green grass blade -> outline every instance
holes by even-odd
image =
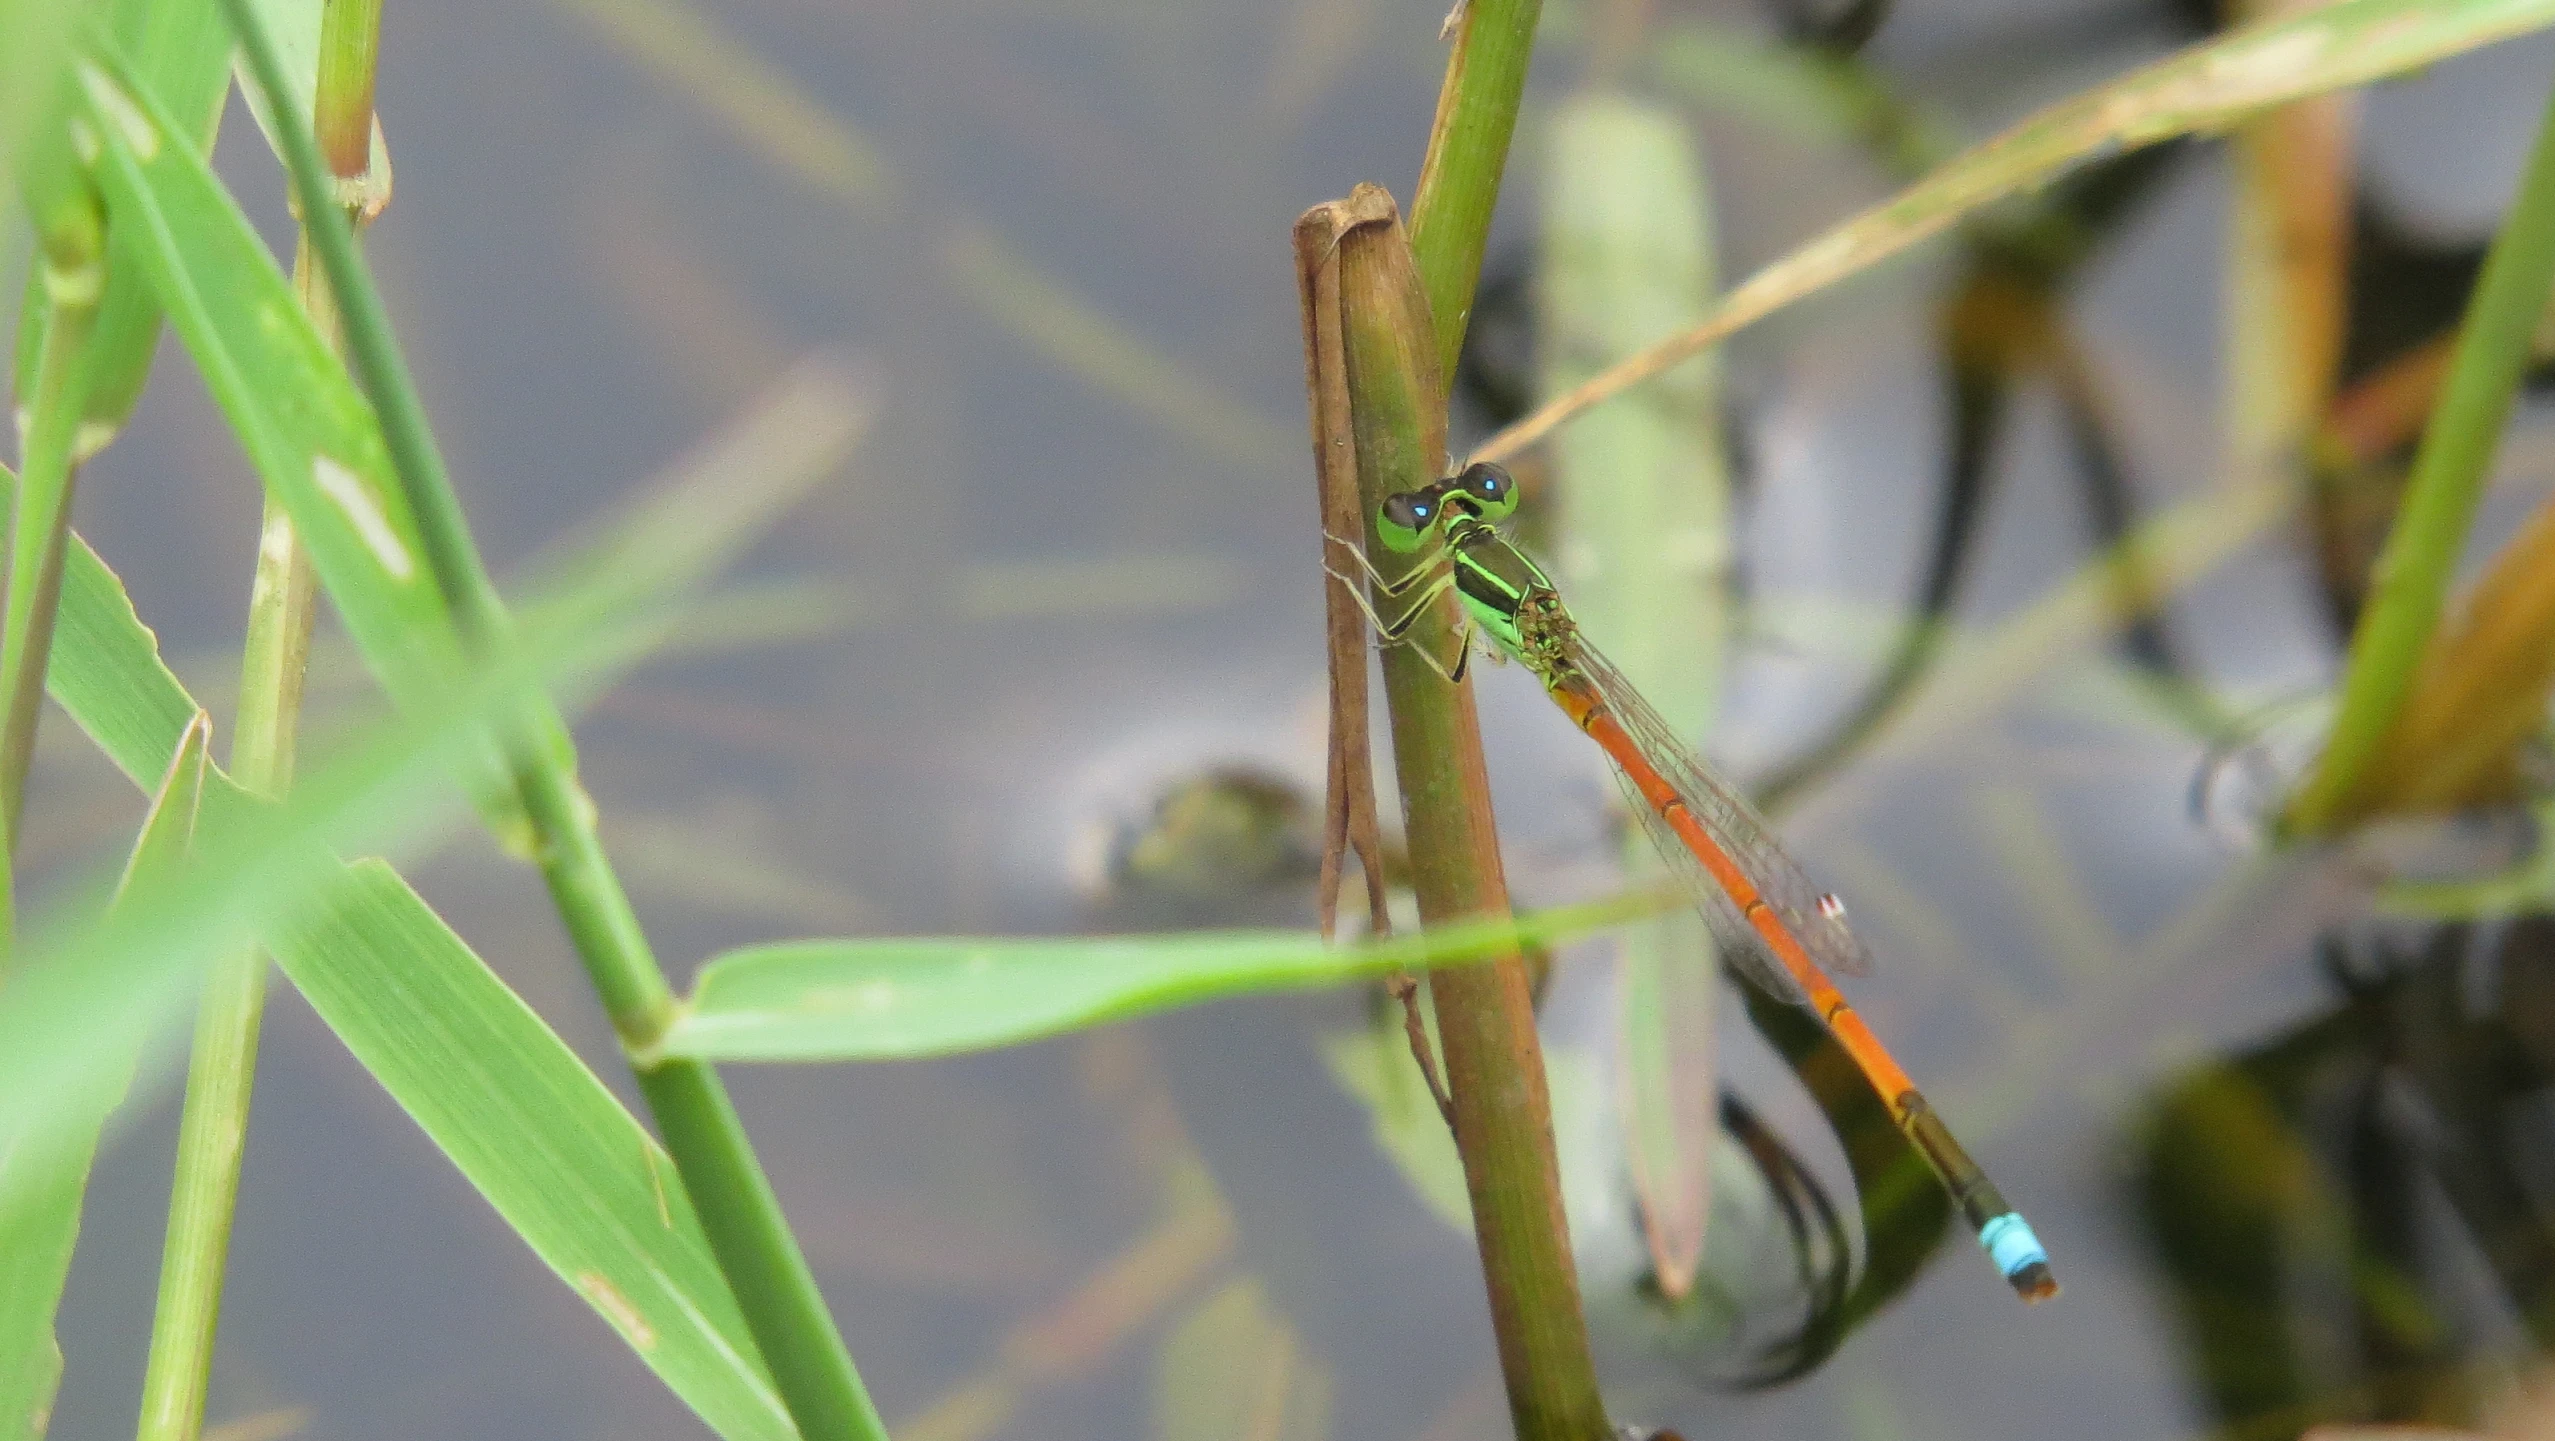
[[[678,1060],[640,1069],[639,1084],[703,1221],[704,1230],[795,1422],[809,1436],[884,1441],[887,1430],[850,1356],[825,1297],[718,1077],[704,1065]],[[381,411],[385,435],[408,506],[415,512],[433,579],[453,608],[464,638],[474,649],[502,643],[510,625],[473,543],[380,296],[365,269],[311,137],[291,122],[280,133],[308,239],[340,304],[347,349]],[[573,748],[556,709],[536,699],[502,728],[515,789],[538,843],[534,854],[560,917],[618,1035],[633,1049],[652,1042],[670,1018],[672,995],[597,829],[596,808],[575,774]],[[285,82],[248,0],[224,0],[257,86],[274,106]]]
[[[2285,831],[2316,835],[2351,817],[2367,767],[2378,758],[2412,691],[2425,652],[2437,629],[2473,515],[2482,498],[2555,276],[2555,95],[2550,97],[2525,173],[2468,302],[2449,374],[2425,429],[2400,510],[2377,566],[2372,591],[2355,633],[2335,722],[2317,766],[2282,820]]]
[[[640,1355],[713,1427],[731,1438],[791,1435],[785,1417],[775,1424],[769,1385],[692,1214],[673,1210],[682,1193],[641,1127],[442,921],[387,871],[333,882],[321,921],[332,939],[324,947],[292,943],[281,959],[351,1051],[426,1128],[529,1246],[632,1339],[653,1339]],[[55,697],[119,766],[138,778],[162,764],[178,733],[167,713],[191,702],[160,658],[115,577],[84,545],[74,544],[64,590],[62,655],[51,676]],[[601,557],[620,556],[647,571],[692,569],[696,560],[662,553],[678,532],[722,534],[699,503],[737,480],[733,455],[699,469],[691,486],[638,513],[590,562],[564,567],[602,586],[626,584]],[[785,394],[743,431],[739,453],[772,427],[818,427],[807,400]],[[575,1135],[525,1128],[522,1112],[491,1097],[553,1096]],[[646,1196],[650,1227],[598,1236],[585,1222],[596,1216],[627,1216],[633,1196]],[[360,1003],[373,994],[430,997],[405,1011]],[[450,1077],[473,1077],[473,1089],[456,1095]],[[661,1190],[674,1224],[664,1225],[658,1209]],[[598,1094],[612,1107],[609,1116],[590,1103]]]
[[[134,1057],[129,1049],[114,1055],[109,1077],[35,1136],[0,1122],[0,1299],[0,1441],[34,1441],[44,1435],[63,1362],[52,1326],[78,1235],[85,1189],[103,1129],[126,1092]],[[206,783],[209,719],[198,712],[189,724],[145,815],[127,869],[127,881],[164,875],[181,859],[193,833]]]
[[[809,941],[744,948],[711,960],[658,1049],[660,1054],[708,1060],[813,1061],[904,1059],[1005,1046],[1222,997],[1338,984],[1407,968],[1454,965],[1511,955],[1517,945],[1555,942],[1658,911],[1668,900],[1653,893],[1636,893],[1516,918],[1469,922],[1355,947],[1328,946],[1315,931],[1219,932],[1102,938],[989,939],[942,937]]]
[[[383,863],[354,864],[321,909],[272,936],[277,961],[325,1022],[520,1235],[718,1434],[738,1440],[795,1436],[669,1159],[645,1130],[551,1030]]]
[[[75,532],[66,550],[57,628],[57,655],[47,674],[48,692],[127,778],[146,791],[158,782],[198,706],[159,655],[155,634],[142,624],[121,581]],[[16,477],[0,465],[0,488],[14,490]]]
[[[194,971],[265,930],[297,983],[327,995],[396,998],[359,1015],[314,994],[320,1009],[518,1229],[723,1435],[778,1438],[792,1434],[760,1372],[733,1300],[716,1281],[705,1239],[676,1219],[640,1126],[623,1112],[614,1123],[589,1103],[605,1090],[505,989],[404,887],[385,897],[379,864],[342,869],[312,843],[320,835],[390,844],[422,835],[420,787],[438,780],[428,735],[460,735],[513,704],[535,679],[519,664],[455,702],[452,714],[404,723],[384,744],[318,774],[283,811],[262,810],[225,781],[216,790],[226,820],[208,833],[205,863],[147,896],[142,916],[52,948],[0,1002],[1,1128],[32,1128],[49,1142],[72,1098],[93,1097],[114,1079],[100,1072],[99,1034],[130,1051],[156,1019],[175,1015]],[[626,652],[627,643],[585,628],[532,628],[580,639],[539,643],[552,661]],[[484,1083],[506,1096],[541,1096],[573,1136],[508,1128],[522,1113],[476,1091]],[[632,1195],[644,1197],[649,1227],[597,1231],[598,1214],[630,1215]],[[595,1146],[627,1141],[618,1166],[592,1167]],[[500,1053],[488,1047],[504,1016]],[[295,901],[316,892],[319,909]]]
[[[2046,184],[2077,164],[2183,135],[2219,131],[2266,107],[2403,73],[2555,23],[2555,0],[2342,0],[2302,15],[2247,27],[2045,108],[2002,134],[1973,147],[1888,200],[1824,232],[1726,292],[1709,316],[1676,336],[1625,360],[1493,436],[1473,453],[1478,460],[1511,458],[1578,413],[1652,379],[1758,319],[1905,251],[1996,201]]]
[[[258,931],[305,903],[336,866],[328,850],[393,850],[418,844],[442,826],[442,784],[479,729],[548,674],[589,676],[634,654],[654,637],[649,629],[572,613],[528,631],[522,644],[427,708],[378,730],[303,786],[287,807],[257,805],[226,780],[213,788],[198,861],[172,880],[138,888],[103,921],[62,929],[22,946],[9,986],[0,993],[0,1127],[40,1127],[60,1105],[99,1084],[119,1047],[137,1043],[170,1018],[210,959],[255,940]]]
[[[427,701],[460,666],[461,649],[450,613],[426,563],[418,527],[393,474],[378,420],[297,302],[290,283],[201,155],[161,139],[172,130],[169,115],[118,59],[100,50],[78,68],[89,120],[102,137],[95,171],[120,247],[147,276],[225,417],[271,494],[287,508],[350,636],[391,695],[404,704]],[[518,839],[522,830],[491,751],[472,790],[501,836]]]
[[[123,907],[108,923],[31,948],[26,973],[0,994],[0,1118],[14,1123],[96,1078],[94,1049],[84,1044],[90,1027],[103,1023],[111,1034],[146,1029],[190,983],[195,966],[224,948],[243,942],[336,865],[318,850],[328,844],[364,848],[412,842],[437,824],[436,785],[495,715],[516,707],[547,678],[590,684],[659,640],[671,622],[665,605],[633,605],[633,580],[606,576],[531,611],[516,643],[328,768],[281,811],[247,804],[225,779],[216,787],[220,843],[153,907]],[[109,606],[119,614],[82,618],[82,625],[116,648],[66,665],[64,697],[84,726],[95,722],[85,703],[127,677],[151,693],[172,685],[107,576],[101,593],[83,591],[81,604]],[[127,724],[111,742],[128,772],[144,767],[148,724]],[[119,707],[113,715],[149,715],[148,702]]]

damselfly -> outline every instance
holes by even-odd
[[[1689,889],[1726,957],[1755,984],[1819,1016],[1885,1103],[1899,1128],[1934,1170],[1995,1264],[2024,1299],[2037,1302],[2059,1292],[2044,1250],[2031,1229],[1958,1142],[1905,1072],[1843,996],[1832,974],[1867,974],[1870,954],[1848,925],[1842,900],[1819,889],[1781,847],[1765,817],[1686,746],[1622,675],[1584,640],[1548,576],[1495,529],[1517,507],[1516,481],[1499,466],[1477,462],[1451,478],[1385,499],[1376,518],[1378,536],[1389,550],[1416,558],[1409,572],[1388,580],[1353,543],[1331,536],[1373,581],[1378,598],[1399,609],[1387,618],[1360,594],[1358,599],[1387,643],[1413,643],[1413,625],[1443,592],[1454,590],[1468,619],[1452,659],[1416,648],[1450,682],[1463,676],[1476,630],[1532,672],[1559,706],[1612,759],[1633,808]],[[1335,569],[1332,574],[1357,595],[1356,579]]]

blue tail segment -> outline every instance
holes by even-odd
[[[2028,1301],[2037,1301],[2056,1296],[2058,1288],[2049,1268],[2047,1253],[2025,1218],[2018,1212],[2008,1211],[1988,1221],[1979,1231],[1979,1242],[2012,1286]]]
[[[2028,1223],[2018,1212],[2008,1212],[1988,1222],[1979,1233],[1980,1243],[2000,1270],[2010,1277],[2027,1265],[2035,1263],[2046,1264],[2048,1259],[2046,1252]]]

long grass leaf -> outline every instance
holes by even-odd
[[[138,1044],[174,1015],[204,964],[309,902],[336,868],[330,849],[395,851],[432,837],[446,820],[440,793],[455,761],[488,720],[548,675],[590,677],[640,651],[660,627],[573,614],[528,630],[521,644],[433,704],[378,730],[303,786],[287,807],[265,807],[223,779],[209,793],[199,860],[173,879],[139,888],[102,921],[59,928],[20,946],[17,969],[0,997],[0,1127],[46,1132],[61,1105],[99,1085],[120,1046]]]
[[[1666,902],[1656,894],[1640,892],[1515,918],[1457,923],[1425,933],[1349,947],[1328,946],[1315,931],[1215,932],[1103,938],[1008,939],[941,937],[808,941],[744,948],[711,960],[657,1051],[706,1060],[817,1061],[902,1059],[988,1049],[1228,996],[1332,985],[1412,967],[1461,965],[1512,954],[1517,946],[1558,941],[1658,911]]]
[[[386,869],[362,864],[329,883],[323,911],[279,947],[279,960],[356,1056],[412,1114],[534,1250],[621,1331],[678,1394],[724,1436],[764,1438],[790,1435],[739,1316],[663,1155],[563,1042],[547,1030],[443,922]],[[93,637],[94,644],[67,645],[52,677],[56,699],[122,769],[137,777],[162,764],[176,733],[163,717],[172,705],[191,705],[113,576],[84,546],[75,544],[64,590],[63,635]],[[662,497],[561,570],[605,591],[630,584],[608,556],[649,575],[695,573],[702,560],[681,547],[726,546],[731,526],[703,510],[704,499],[734,489],[738,452],[779,424],[799,424],[823,442],[816,373],[808,373],[699,458],[687,485],[667,487]],[[632,1197],[646,1197],[650,1226],[594,1232],[592,1218],[630,1215]],[[556,1113],[518,1108],[501,1097],[553,1097]],[[363,1004],[366,995],[400,995],[416,1003],[406,1007]]]
[[[595,1075],[386,864],[368,860],[353,865],[322,906],[271,936],[276,959],[306,999],[374,1077],[559,1276],[585,1299],[711,1428],[735,1441],[795,1436],[668,1157]]]
[[[637,1079],[700,1212],[710,1243],[794,1421],[810,1436],[885,1441],[886,1429],[734,1107],[715,1072],[694,1062],[674,1061],[640,1069]],[[474,649],[499,644],[512,626],[475,546],[384,304],[356,249],[352,228],[334,208],[331,184],[313,138],[290,123],[280,127],[294,194],[301,200],[307,238],[339,301],[348,351],[377,405],[407,503],[417,516],[428,567]],[[538,845],[534,854],[561,919],[616,1031],[629,1046],[653,1039],[668,1021],[674,1000],[598,831],[595,806],[575,774],[573,747],[555,706],[536,698],[503,727],[511,778]],[[256,84],[276,105],[286,83],[249,0],[224,0]]]
[[[57,633],[59,655],[47,674],[48,691],[90,739],[133,783],[147,791],[158,783],[198,706],[159,655],[156,636],[140,620],[121,581],[86,542],[74,532],[66,552]],[[15,488],[15,476],[0,465],[0,489]]]
[[[121,247],[147,275],[201,375],[268,490],[287,508],[348,633],[383,684],[402,705],[429,701],[461,664],[458,632],[426,561],[417,524],[393,475],[378,419],[294,297],[292,286],[202,156],[163,141],[173,122],[125,64],[99,46],[78,74],[101,145],[94,171]],[[482,759],[473,790],[501,835],[519,841],[522,830],[491,753]]]

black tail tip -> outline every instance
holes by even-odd
[[[2060,1293],[2060,1287],[2046,1262],[2034,1260],[2010,1275],[2008,1279],[2019,1296],[2026,1302],[2035,1304],[2056,1298]]]

